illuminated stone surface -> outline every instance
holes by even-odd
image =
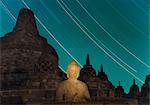
[[[60,101],[61,102],[81,102],[85,101],[90,100],[90,97],[87,86],[85,83],[78,80],[77,79],[78,74],[80,69],[79,65],[74,61],[73,61],[68,65],[67,70],[67,75],[68,79],[59,84],[58,89],[56,91],[56,100]]]

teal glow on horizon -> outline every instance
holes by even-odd
[[[149,9],[149,0],[63,0],[63,2],[60,0],[23,0],[31,9],[38,18],[43,24],[53,35],[59,42],[69,53],[72,57],[69,56],[62,48],[48,33],[41,25],[38,20],[36,20],[39,32],[42,36],[46,38],[49,44],[53,46],[56,50],[58,54],[59,58],[59,65],[66,71],[67,64],[71,61],[73,56],[81,65],[84,65],[86,61],[86,54],[89,53],[90,57],[90,61],[96,71],[100,70],[100,64],[103,64],[105,72],[108,76],[109,80],[116,86],[118,85],[118,81],[121,81],[121,85],[124,87],[126,92],[128,92],[130,86],[131,86],[133,78],[137,77],[136,82],[140,88],[142,84],[137,78],[141,79],[143,81],[145,80],[145,76],[150,73],[150,67],[147,67],[146,64],[150,66],[150,46],[149,20],[150,16]],[[6,33],[11,32],[16,23],[13,20],[12,15],[17,18],[20,9],[26,7],[21,0],[0,0],[0,25],[1,23],[0,32],[0,36],[4,36]],[[130,71],[128,72],[111,59],[111,56],[118,62]],[[123,61],[130,66],[128,67],[116,58],[119,57]],[[138,57],[142,61],[140,61],[128,52],[129,51]],[[116,57],[107,50],[107,48],[113,52],[113,53],[118,56]],[[126,48],[123,48],[115,41],[117,41]],[[106,46],[106,48],[99,43],[98,40]],[[102,51],[102,49],[106,50],[107,54]],[[103,27],[101,27],[95,22],[97,22]],[[131,68],[138,72],[134,72]],[[72,13],[74,15],[67,15]],[[89,32],[86,31],[86,27],[88,30]],[[108,36],[109,33],[112,37]],[[140,62],[145,62],[145,66],[143,63]],[[10,15],[9,10],[11,13]],[[124,49],[127,48],[127,50]]]

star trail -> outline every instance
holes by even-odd
[[[50,0],[1,0],[0,3],[1,15],[0,24],[2,25],[0,28],[1,32],[0,35],[2,36],[12,30],[14,26],[19,10],[24,7],[29,8],[35,13],[35,15],[39,32],[43,37],[47,38],[49,44],[51,44],[56,50],[59,56],[59,66],[65,73],[66,66],[73,58],[81,67],[85,64],[86,54],[89,52],[91,63],[97,72],[101,63],[104,65],[105,72],[107,73],[109,78],[115,86],[118,80],[122,81],[122,84],[126,91],[128,90],[133,78],[137,79],[137,83],[140,87],[144,80],[146,75],[150,72],[149,37],[149,13],[148,0],[143,1],[137,0],[125,0],[127,1],[119,0],[116,1],[112,0]]]

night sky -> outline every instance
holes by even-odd
[[[134,77],[138,86],[142,85],[146,75],[150,73],[150,51],[149,47],[150,41],[149,23],[150,11],[149,13],[150,5],[149,0],[62,0],[24,0],[0,0],[0,25],[1,23],[0,32],[0,36],[4,36],[4,35],[12,30],[15,25],[16,19],[21,8],[26,7],[30,8],[34,13],[37,18],[36,19],[37,24],[39,32],[43,37],[47,38],[49,44],[53,46],[56,50],[59,56],[59,65],[65,70],[68,63],[74,58],[80,65],[84,65],[86,58],[86,54],[89,53],[91,63],[97,72],[99,69],[102,63],[105,71],[109,79],[116,87],[120,79],[122,85],[125,89],[127,93]]]

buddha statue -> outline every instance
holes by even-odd
[[[87,85],[84,82],[77,80],[80,69],[80,66],[74,61],[72,61],[68,64],[66,72],[67,74],[67,78],[69,79],[65,80],[59,84],[57,89],[56,90],[56,100],[59,102],[85,102],[91,99],[90,98],[90,97]]]

